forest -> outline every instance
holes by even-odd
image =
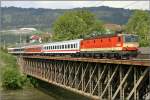
[[[95,14],[97,18],[103,20],[104,23],[110,23],[119,24],[121,25],[126,24],[129,18],[132,14],[133,10],[131,10],[120,8],[113,8],[102,6],[100,7],[91,7],[83,8],[67,9],[46,9],[38,8],[40,9],[30,8],[26,8],[8,7],[3,7],[2,10],[2,28],[5,29],[9,29],[23,27],[33,27],[42,29],[43,28],[50,28],[56,19],[60,16],[64,14],[64,12],[69,11],[85,10],[87,10]]]

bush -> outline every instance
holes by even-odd
[[[26,77],[25,77],[19,73],[19,72],[15,67],[14,69],[11,65],[10,67],[5,68],[3,72],[2,73],[2,86],[7,89],[18,89],[23,88],[24,85],[26,80]]]
[[[1,76],[0,80],[1,79],[0,81],[3,88],[8,89],[19,89],[23,88],[26,84],[27,82],[27,78],[23,75],[20,73],[19,67],[16,62],[16,58],[13,56],[1,50],[0,51],[0,58],[2,58],[0,62],[1,63],[2,63],[0,67],[0,78]]]
[[[29,80],[32,85],[32,86],[37,87],[38,87],[39,83],[38,85],[38,79],[32,77],[28,77]]]

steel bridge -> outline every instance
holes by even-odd
[[[145,99],[149,100],[150,98],[150,60],[122,60],[104,59],[82,58],[59,57],[58,57],[36,56],[18,56],[18,63],[23,67],[21,67],[24,73],[28,75],[47,82],[51,84],[55,85],[80,94],[88,97],[92,99],[107,100],[145,100]]]

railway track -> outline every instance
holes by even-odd
[[[81,58],[77,57],[79,58],[75,57],[64,57],[66,56],[57,57],[43,56],[21,56],[24,58],[39,59],[45,59],[49,60],[47,59],[56,60],[63,60],[76,61],[91,62],[105,63],[109,63],[114,64],[112,63],[116,64],[120,64],[133,65],[140,65],[150,67],[150,59],[131,59],[127,60],[123,59],[122,60],[114,59],[105,59],[91,58],[85,58],[81,57],[83,58],[79,57]]]

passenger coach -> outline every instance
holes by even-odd
[[[76,40],[71,40],[67,41],[55,42],[43,44],[43,48],[42,52],[45,54],[66,54],[66,53],[68,54],[72,54],[80,52],[80,43],[82,39],[78,39]]]

